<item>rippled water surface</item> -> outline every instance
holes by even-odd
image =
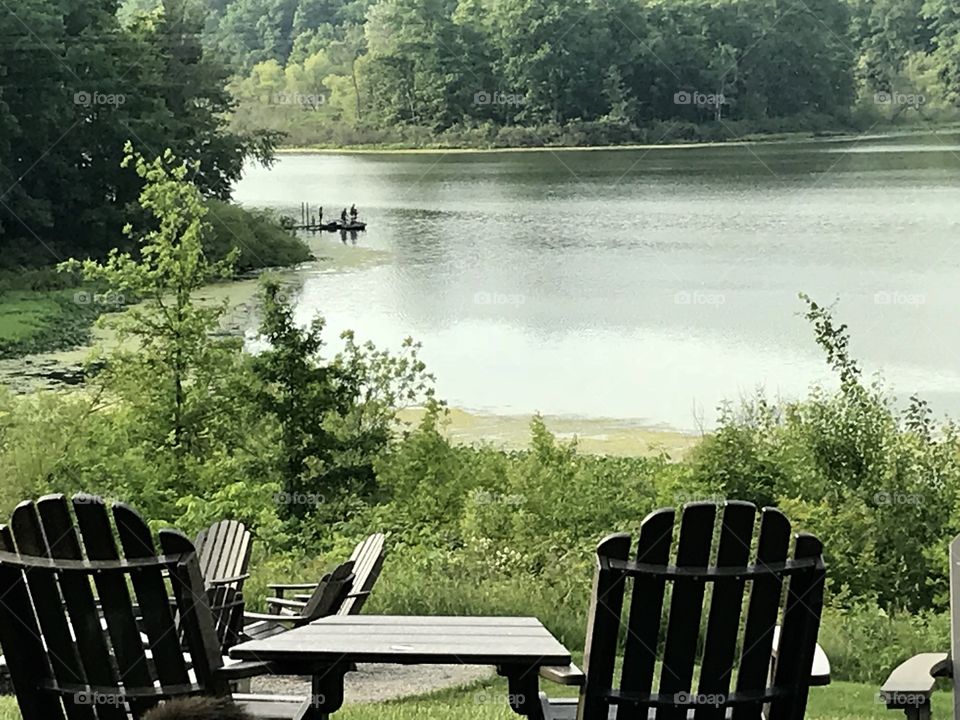
[[[438,377],[438,390],[452,405],[499,414],[543,413],[629,419],[687,429],[714,423],[717,403],[763,388],[792,398],[829,375],[797,296],[800,290],[827,304],[839,298],[838,316],[852,328],[854,351],[869,372],[881,371],[901,395],[919,392],[940,412],[960,412],[960,136],[941,136],[675,149],[498,153],[314,155],[284,156],[272,169],[250,168],[235,195],[244,204],[273,207],[298,217],[300,201],[326,205],[328,217],[355,201],[370,229],[344,250],[336,234],[311,240],[318,256],[338,248],[346,263],[316,263],[302,269],[297,315],[304,321],[322,311],[333,331],[354,327],[362,337],[393,346],[409,334],[423,342],[425,360]]]

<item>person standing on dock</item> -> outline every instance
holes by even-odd
[[[319,206],[318,213],[318,224],[322,225],[323,223],[323,206]]]
[[[350,215],[352,223],[356,223],[358,212],[355,204],[352,204],[350,210]]]
[[[347,222],[347,210],[345,207],[342,211],[341,216],[341,222],[344,224],[348,223]]]

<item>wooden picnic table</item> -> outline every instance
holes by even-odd
[[[379,663],[445,665],[454,664],[493,665],[509,682],[509,704],[518,715],[540,718],[539,669],[546,666],[567,666],[571,661],[570,652],[534,617],[455,617],[358,615],[327,617],[269,638],[242,643],[230,649],[230,655],[236,659],[269,661],[277,674],[312,675],[312,693],[299,716],[301,720],[325,720],[343,705],[344,675],[357,663]]]

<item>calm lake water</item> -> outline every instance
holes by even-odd
[[[250,167],[235,196],[246,205],[274,207],[297,217],[301,200],[326,206],[328,217],[355,201],[370,229],[345,249],[336,234],[311,240],[317,255],[337,252],[347,262],[313,264],[299,271],[298,317],[304,322],[320,311],[333,331],[354,327],[360,336],[394,348],[408,334],[423,342],[423,357],[437,376],[438,392],[454,406],[497,414],[533,413],[624,419],[685,429],[713,425],[718,404],[764,387],[771,396],[798,397],[814,382],[832,381],[802,313],[801,290],[824,304],[838,300],[837,313],[853,332],[852,350],[869,372],[880,371],[902,397],[919,392],[939,412],[960,417],[960,134],[930,136],[677,149],[463,154],[296,155],[283,157],[271,170]]]

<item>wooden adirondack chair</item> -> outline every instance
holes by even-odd
[[[600,542],[587,633],[583,673],[575,667],[543,669],[541,676],[552,681],[581,686],[580,698],[551,700],[541,693],[542,710],[545,720],[633,720],[637,718],[713,720],[754,720],[764,716],[774,720],[802,720],[810,686],[829,683],[829,664],[816,643],[820,621],[825,573],[820,542],[810,534],[796,534],[793,558],[788,558],[791,525],[780,511],[766,507],[760,514],[759,540],[751,557],[756,508],[751,503],[727,502],[722,507],[717,550],[712,554],[717,504],[692,502],[683,508],[677,541],[674,546],[675,510],[657,510],[643,521],[635,548],[630,534],[611,535]],[[613,682],[620,627],[626,627],[623,665],[619,686]],[[744,624],[740,623],[746,583],[751,583]],[[706,622],[702,623],[707,588],[711,586]],[[627,593],[627,578],[632,578],[632,593]],[[669,608],[664,626],[664,604]],[[786,585],[786,602],[780,602]],[[653,677],[659,666],[659,682]]]
[[[16,508],[9,526],[0,526],[0,637],[23,720],[139,720],[145,712],[166,698],[197,694],[228,695],[230,681],[270,672],[269,664],[252,662],[224,667],[195,547],[188,538],[176,531],[164,530],[158,535],[163,555],[158,553],[148,526],[137,512],[125,504],[113,504],[111,514],[100,499],[78,494],[70,504],[62,494],[22,503]],[[298,699],[233,696],[257,718],[292,719],[306,704]],[[130,586],[140,611],[136,614]]]
[[[941,652],[921,653],[910,658],[895,668],[881,688],[880,694],[889,709],[902,709],[909,720],[928,720],[931,716],[931,699],[936,678],[950,678],[955,684],[960,672],[956,658],[960,658],[960,535],[951,542],[949,549],[949,561],[951,628],[951,645],[949,653]],[[960,720],[960,694],[955,685],[953,699],[953,718]]]
[[[354,578],[352,586],[342,603],[329,614],[348,615],[358,614],[369,596],[381,572],[385,557],[385,536],[381,533],[376,533],[367,537],[356,546],[350,558],[353,563]],[[267,586],[276,595],[268,600],[271,609],[282,608],[301,609],[316,596],[317,583],[307,584],[272,584]],[[283,597],[287,591],[296,592],[310,589],[311,594],[296,594],[292,600]]]
[[[243,585],[249,575],[248,571],[251,549],[251,533],[241,522],[230,520],[225,520],[213,524],[198,535],[195,542],[201,570],[205,583],[217,633],[224,654],[238,641],[242,629],[244,608]]]
[[[267,599],[274,612],[264,613],[245,612],[244,619],[247,624],[242,628],[243,640],[260,639],[274,635],[291,628],[307,624],[316,619],[335,614],[345,601],[353,585],[354,577],[354,562],[351,560],[343,563],[323,577],[306,603],[280,600],[276,598]]]

